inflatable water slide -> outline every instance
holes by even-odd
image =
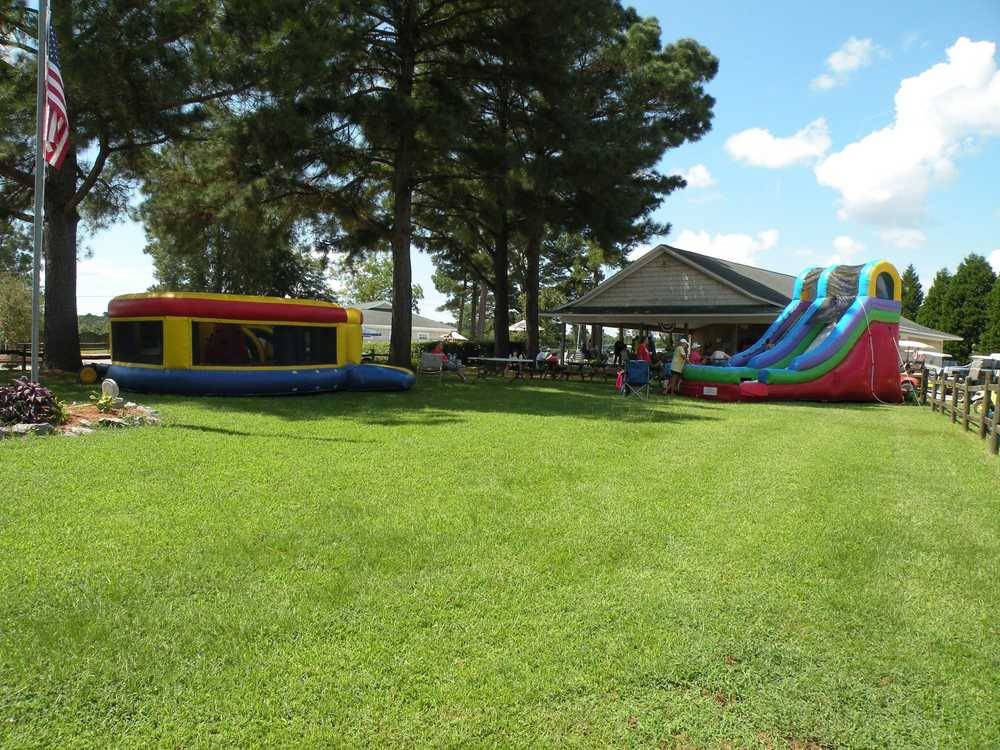
[[[408,390],[416,379],[410,370],[361,362],[363,312],[323,301],[185,292],[119,295],[108,304],[111,329],[111,364],[102,372],[126,390],[182,394],[229,395],[297,394],[336,391]]]
[[[724,366],[687,365],[683,374],[682,393],[692,396],[722,400],[750,400],[879,401],[898,404],[902,399],[898,373],[898,345],[901,302],[901,280],[895,266],[883,260],[856,266],[839,265],[809,268],[797,277],[791,301],[757,342],[731,357]]]

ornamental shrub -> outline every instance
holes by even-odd
[[[23,423],[39,424],[43,423],[58,424],[65,420],[62,406],[49,389],[48,389],[23,377],[6,386],[0,387],[0,423],[5,425]]]

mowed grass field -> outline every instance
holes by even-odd
[[[917,407],[714,403],[661,399],[625,403],[599,384],[444,384],[400,394],[344,394],[278,399],[141,398],[163,410],[163,426],[74,437],[0,442],[0,745],[11,747],[426,746],[538,747],[996,748],[1000,741],[1000,462],[945,419]],[[86,396],[67,385],[63,396]]]

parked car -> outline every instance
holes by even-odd
[[[1000,375],[1000,356],[992,354],[988,356],[984,355],[974,355],[970,363],[966,365],[944,367],[945,377],[961,379],[968,377],[973,369],[978,370],[978,375],[975,379],[975,382],[982,382],[985,373],[989,372],[994,376]]]

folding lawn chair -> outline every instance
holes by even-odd
[[[441,357],[424,351],[421,355],[420,370],[420,375],[437,375],[439,383],[443,382],[443,376],[444,372],[443,361]]]
[[[624,371],[622,381],[621,394],[626,397],[635,396],[641,399],[647,400],[649,395],[650,371],[649,363],[643,360],[630,360]]]

